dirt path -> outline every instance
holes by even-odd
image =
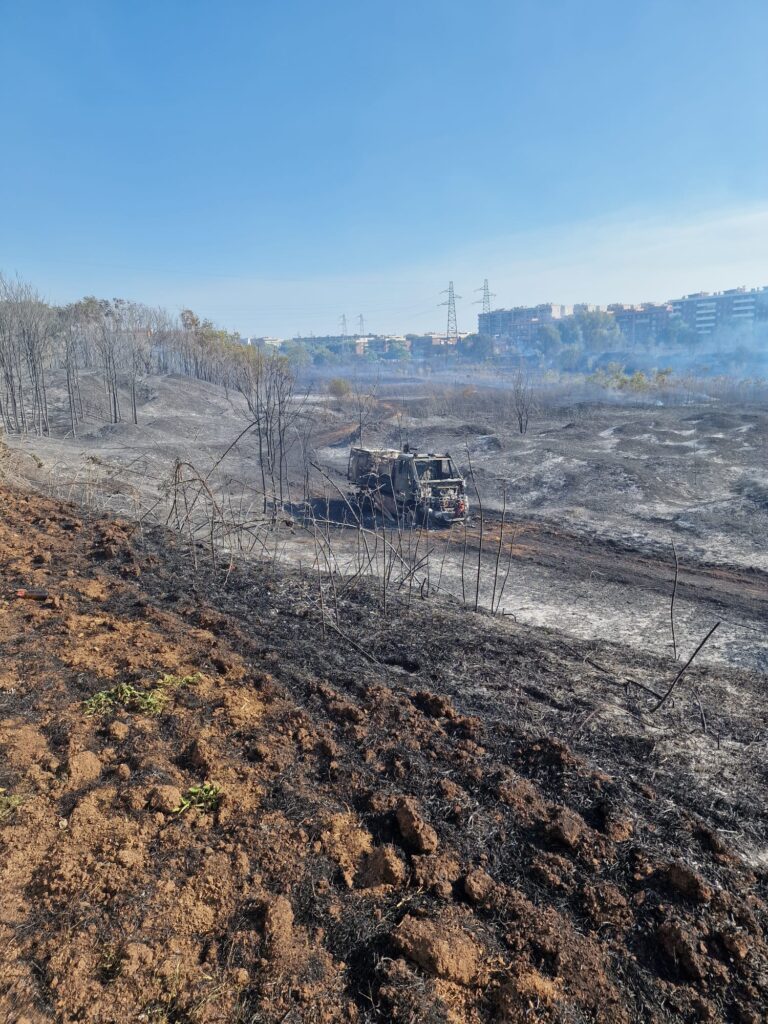
[[[627,547],[618,542],[605,541],[529,519],[509,517],[505,529],[505,547],[514,538],[514,561],[553,569],[575,578],[586,579],[598,575],[607,581],[645,589],[671,598],[675,573],[674,556],[670,550],[668,557]],[[731,567],[681,560],[678,575],[677,598],[711,604],[729,619],[768,624],[768,574],[758,569],[735,566]],[[483,544],[486,551],[497,549],[501,524],[499,515],[493,511],[484,516]],[[480,539],[479,523],[475,520],[467,532],[470,546],[476,550]]]
[[[430,585],[474,606],[497,607],[520,622],[558,629],[582,639],[608,639],[658,654],[673,653],[669,608],[674,584],[674,563],[668,554],[650,545],[641,550],[530,518],[510,517],[505,523],[498,575],[495,569],[501,526],[500,515],[492,511],[484,517],[482,557],[478,558],[480,539],[479,517],[475,514],[467,525],[465,549],[464,525],[457,524],[450,530],[386,530],[387,542],[408,562],[422,561],[417,588],[428,573]],[[700,658],[768,673],[768,575],[759,569],[708,564],[681,557],[674,609],[676,654],[687,657],[716,622],[721,623]],[[315,515],[334,524],[329,534],[329,545],[340,573],[355,572],[361,552],[357,528],[342,500],[318,501]],[[300,530],[281,547],[281,557],[295,565],[311,562],[313,549],[311,533]],[[369,547],[381,538],[381,524],[365,518]],[[379,560],[375,572],[383,571]],[[429,551],[429,569],[424,562]]]

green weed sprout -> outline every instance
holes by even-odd
[[[180,814],[191,808],[196,808],[208,813],[212,813],[217,809],[222,795],[220,787],[214,783],[206,782],[200,785],[192,785],[182,797],[181,802],[173,813]]]
[[[195,684],[201,676],[198,674],[183,676],[168,674],[162,675],[154,687],[147,689],[140,689],[129,683],[121,683],[114,687],[98,691],[84,702],[84,714],[89,717],[105,717],[114,713],[119,708],[154,716],[159,715],[170,702],[173,691],[182,687]]]
[[[20,797],[7,794],[6,790],[0,787],[0,821],[4,821],[7,818],[21,805],[22,801]]]

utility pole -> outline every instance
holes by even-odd
[[[339,322],[341,330],[341,337],[346,339],[347,333],[347,319],[346,314],[342,314],[339,319]]]
[[[362,313],[360,313],[357,318],[359,336],[364,337],[365,335],[365,324],[364,317]]]
[[[458,340],[458,333],[455,301],[462,296],[456,296],[454,292],[454,283],[450,280],[448,289],[443,291],[441,294],[448,294],[448,299],[439,305],[443,306],[447,306],[447,327],[446,336],[448,343],[456,343]]]

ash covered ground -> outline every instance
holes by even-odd
[[[677,653],[687,656],[715,621],[722,624],[699,657],[763,671],[768,667],[768,457],[768,409],[733,396],[671,391],[663,400],[574,400],[564,391],[538,394],[525,435],[516,428],[511,391],[503,388],[426,386],[421,381],[377,383],[376,398],[364,416],[363,444],[397,447],[406,441],[423,451],[449,450],[466,475],[470,460],[484,514],[479,603],[491,604],[502,507],[507,492],[503,552],[506,583],[500,609],[522,623],[559,629],[579,638],[616,640],[659,654],[672,652],[670,609],[677,551],[679,570],[675,616]],[[249,420],[238,393],[182,377],[149,378],[142,387],[138,424],[104,425],[100,383],[94,374],[83,385],[91,415],[76,439],[12,439],[15,474],[51,494],[147,521],[164,521],[174,460],[181,459],[196,467],[226,496],[233,515],[258,515],[257,444],[248,434],[216,465]],[[353,397],[336,403],[319,388],[307,396],[302,417],[308,442],[292,444],[290,472],[295,503],[303,497],[304,454],[321,468],[310,472],[310,489],[333,522],[333,560],[340,571],[353,565],[359,546],[354,529],[341,526],[349,446],[359,438],[359,411]],[[464,556],[464,536],[434,530],[420,545],[440,567],[440,588],[455,596],[475,594],[476,580],[469,577],[476,555]],[[295,527],[265,535],[261,553],[299,566],[314,559],[312,531]],[[468,550],[476,552],[480,544],[478,496],[470,482],[473,513],[468,526]],[[51,392],[60,409],[54,431],[65,434],[64,396],[54,380]]]

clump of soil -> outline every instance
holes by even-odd
[[[315,580],[271,569],[205,571],[164,532],[145,535],[124,523],[86,522],[72,507],[0,490],[0,640],[5,654],[0,669],[0,1018],[16,1024],[84,1020],[197,1024],[255,1021],[573,1022],[761,1021],[768,1001],[766,874],[755,849],[765,833],[765,783],[754,770],[747,785],[729,787],[732,749],[754,738],[722,710],[717,741],[723,760],[713,781],[668,770],[672,749],[681,764],[681,702],[652,718],[627,680],[663,671],[664,665],[607,645],[600,651],[437,602],[404,611],[393,598],[388,622],[365,584],[345,595],[344,639],[321,623]],[[124,684],[149,695],[164,685],[162,702],[94,703],[94,696]],[[694,679],[705,695],[716,684],[746,694],[745,677],[699,670]],[[412,676],[386,664],[394,630],[415,671]],[[40,602],[14,596],[20,587],[48,593]],[[767,711],[753,683],[753,721]],[[729,844],[730,834],[748,837],[740,851]],[[692,734],[704,765],[704,737]]]

